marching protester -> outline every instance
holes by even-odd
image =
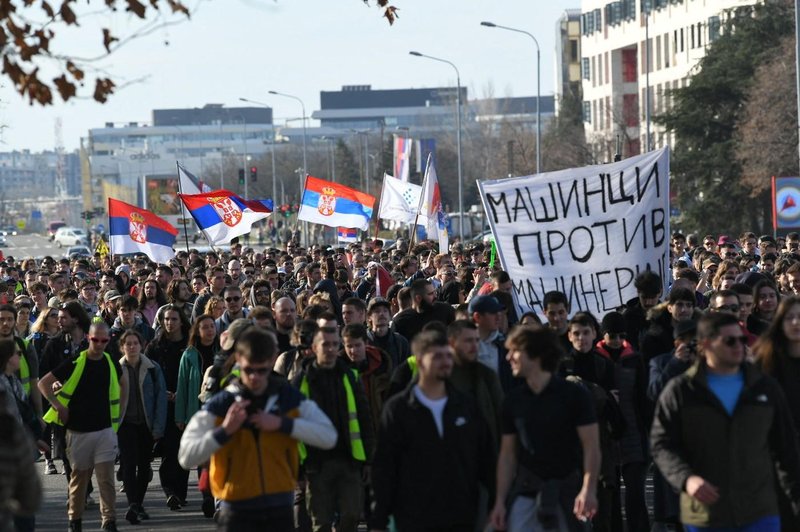
[[[191,419],[181,440],[180,461],[183,467],[192,468],[210,459],[213,473],[210,480],[212,494],[221,501],[220,530],[241,531],[259,530],[289,532],[294,531],[293,504],[299,458],[298,441],[320,449],[332,449],[337,443],[337,433],[331,422],[314,402],[303,395],[283,378],[272,372],[277,352],[277,343],[272,333],[250,327],[237,339],[234,355],[240,371],[240,380],[217,394]]]
[[[144,510],[143,503],[151,476],[152,444],[163,437],[167,418],[167,397],[166,386],[161,368],[142,353],[144,338],[136,331],[131,329],[124,332],[119,339],[120,346],[123,356],[120,360],[120,364],[127,376],[128,384],[127,408],[122,412],[123,418],[118,434],[121,476],[129,507],[124,518],[132,524],[137,524],[142,520],[150,519],[148,513]]]
[[[80,532],[89,481],[93,470],[100,494],[100,506],[103,530],[117,531],[115,506],[116,492],[114,485],[114,461],[118,452],[117,435],[122,413],[126,411],[128,395],[128,374],[122,372],[119,363],[103,351],[109,340],[109,327],[101,320],[92,324],[88,331],[89,346],[74,359],[65,360],[43,377],[39,383],[39,389],[51,406],[43,419],[48,422],[66,426],[66,449],[70,464],[68,513],[70,530]],[[54,392],[54,383],[61,383],[58,392]]]

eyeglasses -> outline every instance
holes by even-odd
[[[747,337],[743,336],[730,336],[722,338],[721,340],[723,344],[729,347],[735,347],[738,343],[744,346],[748,343]]]
[[[239,296],[230,296],[232,297],[227,297],[226,296],[225,301],[229,303],[233,302],[237,302],[241,300],[241,297]]]
[[[740,308],[740,306],[735,304],[730,304],[732,305],[722,305],[715,308],[714,310],[721,311],[729,311],[734,313],[738,313]]]
[[[107,343],[111,340],[109,338],[89,337],[89,339],[91,342],[103,344]]]
[[[255,274],[254,270],[246,270],[245,273],[246,275],[250,276]]]
[[[249,376],[257,375],[261,376],[265,376],[269,371],[269,367],[260,367],[256,368],[250,367],[245,367],[240,370],[245,374]]]

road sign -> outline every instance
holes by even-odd
[[[108,255],[110,251],[108,246],[105,241],[101,239],[98,243],[96,247],[95,252],[100,254],[101,258],[106,256]]]
[[[17,221],[16,225],[19,230],[24,230],[26,226],[26,224],[25,220],[22,219]]]

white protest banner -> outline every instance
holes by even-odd
[[[666,148],[614,163],[513,178],[479,181],[478,186],[503,268],[509,273],[513,286],[513,294],[519,313],[533,311],[543,315],[542,301],[545,293],[556,290],[567,294],[573,314],[578,311],[589,311],[599,318],[637,296],[633,281],[639,272],[650,269],[659,274],[666,287],[669,271],[669,152]]]

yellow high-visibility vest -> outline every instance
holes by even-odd
[[[121,392],[117,375],[111,356],[107,353],[103,353],[109,365],[110,376],[109,391],[109,400],[111,424],[114,432],[117,432],[120,424],[120,398]],[[85,367],[88,351],[82,351],[76,360],[74,361],[75,367],[70,377],[57,394],[57,399],[63,406],[67,407],[77,387]],[[44,421],[59,425],[63,425],[56,410],[51,407],[43,417]]]
[[[348,429],[352,455],[355,460],[363,462],[366,461],[366,455],[361,435],[355,398],[352,387],[346,374],[343,377],[343,383],[345,388],[348,414]],[[304,376],[300,386],[300,390],[303,395],[310,398],[310,392],[307,377]],[[307,451],[303,442],[298,442],[298,450],[301,462],[304,462],[307,455]],[[351,370],[356,379],[359,378],[357,370]]]

